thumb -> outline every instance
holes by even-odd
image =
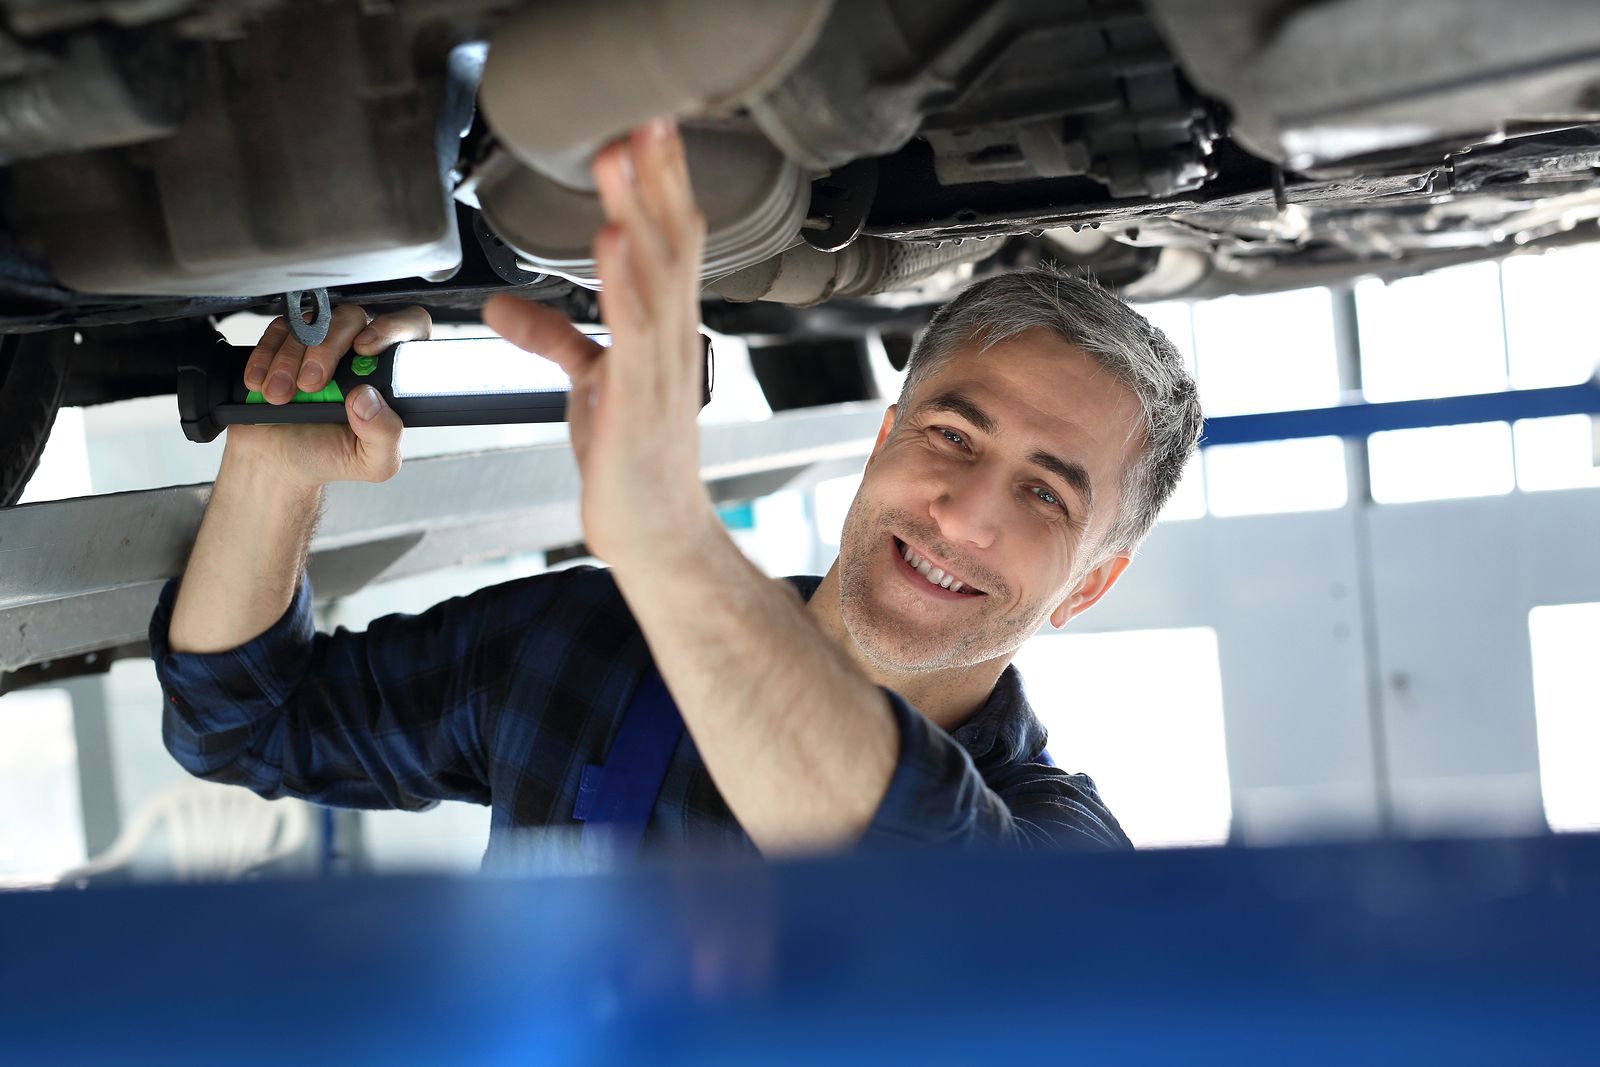
[[[579,331],[565,315],[555,308],[522,299],[503,292],[491,298],[483,308],[484,323],[517,347],[555,362],[569,378],[576,379],[604,349]]]
[[[357,439],[357,460],[363,469],[360,476],[376,481],[386,480],[399,470],[400,462],[400,441],[403,425],[398,414],[384,402],[378,391],[369,384],[352,391],[346,402],[348,425]]]

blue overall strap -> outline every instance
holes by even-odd
[[[646,672],[625,713],[604,765],[587,765],[583,772],[573,817],[586,823],[581,845],[587,853],[599,850],[619,853],[635,851],[641,841],[684,727],[681,716],[657,669],[652,664]]]

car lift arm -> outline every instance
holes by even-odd
[[[148,654],[143,641],[156,597],[164,581],[182,571],[204,510],[210,486],[203,484],[37,503],[0,510],[0,693],[35,682],[107,669],[117,657]],[[320,600],[342,598],[372,584],[525,552],[547,550],[581,541],[578,475],[567,443],[413,459],[387,484],[341,483],[328,487],[326,514],[312,546],[308,570]],[[750,500],[792,485],[859,470],[872,445],[883,414],[880,403],[862,403],[784,413],[765,421],[707,426],[702,433],[702,475],[717,503]]]

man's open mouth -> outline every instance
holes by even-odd
[[[959,595],[970,596],[985,596],[984,590],[979,589],[925,557],[918,551],[897,538],[892,538],[896,550],[907,567],[918,574],[929,584]]]

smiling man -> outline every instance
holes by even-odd
[[[555,310],[501,295],[486,305],[485,320],[513,343],[556,360],[574,381],[568,416],[581,477],[585,538],[609,569],[579,568],[492,587],[414,615],[380,618],[364,633],[315,633],[304,564],[324,482],[386,479],[398,469],[399,418],[360,389],[349,398],[349,426],[234,426],[189,566],[163,590],[150,633],[165,696],[167,747],[191,772],[259,791],[351,806],[419,809],[443,798],[493,804],[492,855],[520,828],[572,826],[593,816],[592,772],[612,759],[637,705],[659,680],[680,727],[649,815],[644,841],[668,847],[710,842],[780,852],[872,842],[1019,843],[1114,849],[1129,843],[1086,777],[1053,767],[1010,658],[1047,621],[1060,628],[1112,588],[1176,484],[1202,425],[1194,387],[1171,343],[1128,307],[1092,282],[1046,269],[1017,272],[973,285],[939,312],[917,344],[900,401],[887,412],[844,529],[839,559],[825,577],[775,581],[759,573],[725,533],[698,477],[698,269],[703,233],[674,129],[658,122],[599,154],[593,172],[610,222],[595,241],[610,348],[597,348]],[[427,317],[417,311],[375,320],[341,307],[325,345],[306,351],[275,324],[259,345],[245,377],[274,403],[321,385],[340,356],[427,334]]]
[[[902,693],[940,725],[953,730],[981,704],[1022,642],[1048,620],[1058,628],[1105,593],[1122,572],[1142,531],[1116,521],[1130,488],[1134,513],[1153,490],[1164,498],[1170,486],[1124,485],[1124,474],[1139,468],[1147,440],[1138,396],[1077,342],[1084,320],[1102,312],[1123,320],[1120,341],[1170,378],[1161,388],[1188,390],[1180,363],[1154,331],[1113,297],[1085,280],[1045,269],[998,277],[971,288],[937,316],[913,354],[901,399],[888,413],[842,535],[840,561],[822,584],[828,594],[813,609],[852,647],[873,679]],[[1175,453],[1162,457],[1155,477],[1177,480],[1196,428],[1179,425],[1183,441],[1155,442]]]

